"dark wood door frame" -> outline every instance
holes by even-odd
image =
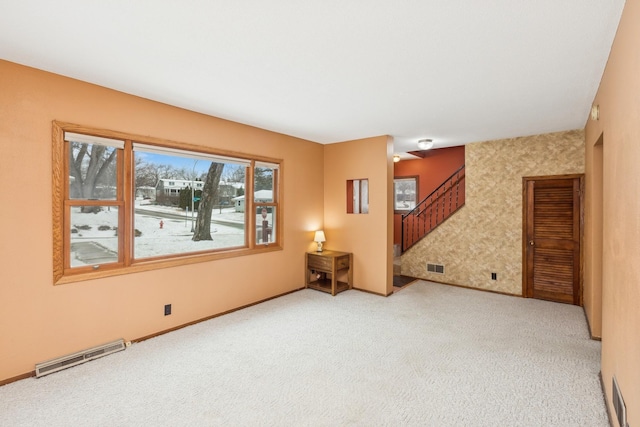
[[[532,181],[537,181],[565,179],[569,180],[578,179],[579,205],[579,216],[578,221],[579,233],[579,257],[578,280],[579,284],[577,293],[574,297],[573,304],[583,306],[583,254],[584,250],[583,246],[584,236],[584,174],[569,174],[567,175],[539,176],[533,177],[523,177],[523,229],[522,248],[523,274],[522,293],[523,297],[529,298],[533,297],[533,284],[529,283],[528,256],[530,244],[528,237],[528,217],[532,213],[528,210],[533,209],[533,193],[528,191],[528,187]]]

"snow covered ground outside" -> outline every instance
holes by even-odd
[[[192,241],[192,215],[178,208],[152,205],[145,201],[136,201],[136,207],[146,210],[144,214],[136,213],[133,227],[141,233],[134,239],[134,255],[135,259],[232,247],[245,246],[245,213],[235,212],[235,208],[213,209],[211,231],[213,241]],[[78,231],[71,234],[71,267],[80,266],[94,263],[83,261],[81,251],[74,251],[74,243],[91,241],[105,249],[105,253],[111,252],[115,261],[117,260],[118,238],[116,234],[118,209],[111,207],[95,214],[79,212],[80,208],[72,208],[71,219],[72,228]],[[159,221],[164,222],[161,229]],[[163,217],[163,213],[172,217]],[[228,223],[239,224],[234,226]]]

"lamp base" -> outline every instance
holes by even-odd
[[[317,242],[317,252],[322,252],[323,250],[323,243],[321,242]]]

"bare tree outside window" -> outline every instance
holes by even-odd
[[[213,240],[211,233],[211,223],[212,211],[214,207],[214,203],[218,197],[218,192],[219,184],[225,164],[215,162],[210,165],[204,185],[198,211],[194,234],[192,240],[196,241],[207,240]]]
[[[70,158],[69,167],[69,194],[71,199],[77,199],[92,200],[96,199],[111,200],[116,199],[116,148],[98,144],[70,142],[69,154]],[[92,206],[83,206],[81,212],[86,213],[94,212],[100,207]]]

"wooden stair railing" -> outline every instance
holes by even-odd
[[[448,178],[436,189],[430,194],[417,204],[415,208],[402,216],[402,251],[403,253],[442,223],[465,204],[465,166],[463,165]]]

